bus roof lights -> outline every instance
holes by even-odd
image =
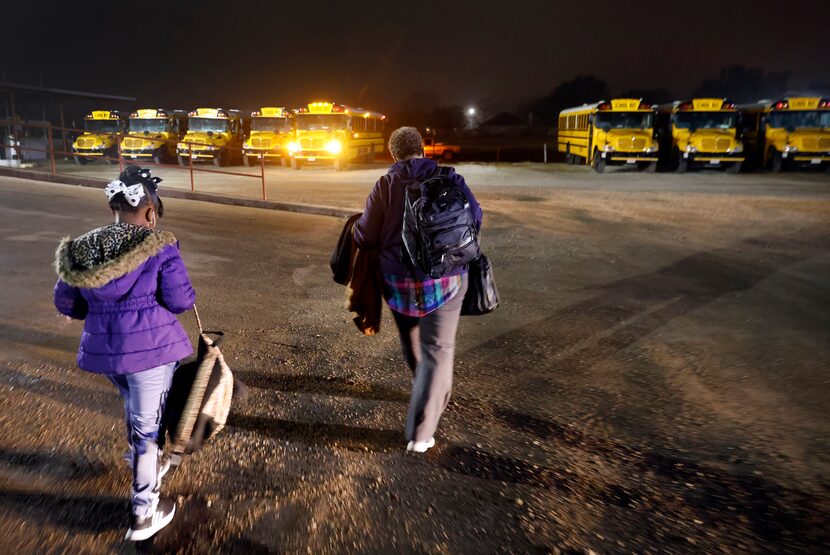
[[[785,109],[789,107],[789,105],[788,101],[779,101],[775,103],[774,108],[777,109]]]
[[[685,103],[681,103],[678,107],[678,111],[687,111],[692,109],[694,105],[690,102],[683,102]]]
[[[610,110],[611,108],[611,104],[607,102],[603,102],[605,103],[601,103],[598,107],[598,110]]]
[[[651,110],[652,108],[652,106],[653,105],[642,102],[641,101],[639,109],[644,110]]]

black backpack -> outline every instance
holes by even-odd
[[[478,233],[469,200],[464,193],[449,177],[450,167],[439,167],[430,178],[408,186],[405,192],[402,237],[404,254],[409,258],[411,265],[434,279],[446,275],[455,268],[465,265],[479,257]]]

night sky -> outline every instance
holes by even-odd
[[[738,63],[771,71],[792,70],[791,88],[830,81],[829,2],[823,1],[774,2],[749,0],[636,2],[598,0],[574,2],[547,0],[412,2],[346,2],[308,1],[290,2],[147,2],[62,0],[58,2],[6,2],[1,9],[3,53],[0,64],[7,81],[37,84],[41,73],[47,86],[137,96],[142,104],[188,109],[205,104],[244,109],[264,105],[299,105],[314,99],[328,99],[385,111],[400,109],[416,91],[428,103],[483,103],[509,109],[550,92],[560,82],[581,73],[606,79],[613,90],[664,87],[683,97],[725,65]]]

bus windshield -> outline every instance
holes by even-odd
[[[697,129],[731,129],[735,127],[736,115],[734,112],[679,112],[675,115],[674,124],[676,128],[689,129],[693,131]]]
[[[297,130],[339,130],[346,129],[348,125],[348,116],[341,114],[297,114]]]
[[[159,133],[167,130],[167,119],[135,119],[130,119],[129,124],[129,131],[132,133],[144,133],[142,132]]]
[[[809,129],[826,128],[830,127],[830,111],[825,111],[813,110],[812,111],[770,112],[769,117],[768,126],[775,128],[786,128],[791,130],[800,129]]]
[[[91,133],[108,134],[117,133],[119,129],[120,120],[111,119],[107,120],[84,120],[84,130]]]
[[[254,117],[251,122],[251,131],[270,131],[274,132],[289,131],[291,130],[291,123],[288,118],[272,117]]]
[[[230,122],[228,119],[192,117],[188,119],[188,130],[196,132],[212,132],[219,133],[228,131]]]
[[[603,112],[595,114],[594,127],[604,130],[619,129],[648,129],[652,127],[652,120],[653,114],[650,112]]]

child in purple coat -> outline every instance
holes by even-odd
[[[192,354],[192,346],[176,315],[194,307],[195,295],[179,251],[178,242],[171,232],[156,230],[157,219],[163,215],[163,206],[158,194],[160,178],[151,176],[151,171],[130,165],[104,189],[115,217],[114,223],[91,231],[73,240],[65,237],[57,250],[55,266],[59,277],[54,290],[54,304],[61,313],[71,318],[85,320],[77,360],[80,369],[105,375],[118,389],[124,401],[132,470],[132,513],[126,540],[146,540],[170,522],[175,512],[175,503],[170,499],[159,499],[160,478],[170,466],[161,463],[158,442],[160,420],[174,372],[180,360]]]

